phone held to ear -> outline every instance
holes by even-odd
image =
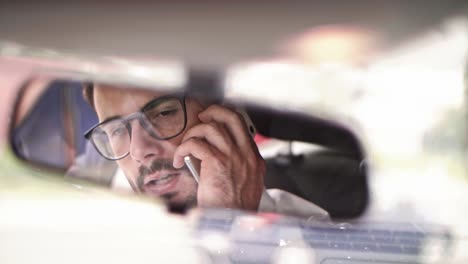
[[[200,177],[199,175],[201,162],[199,159],[197,159],[191,155],[189,155],[184,157],[184,161],[197,183],[199,183]],[[256,131],[255,127],[253,123],[248,115],[245,110],[241,109],[236,109],[237,112],[241,114],[248,130],[249,135],[253,138],[255,137]]]
[[[199,183],[199,178],[200,165],[201,161],[200,160],[195,158],[191,155],[189,155],[184,157],[184,161],[186,165],[190,171],[197,183]]]

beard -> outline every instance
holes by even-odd
[[[145,178],[154,173],[165,170],[176,171],[180,173],[180,177],[191,177],[191,173],[188,168],[184,166],[178,169],[174,168],[172,160],[166,159],[159,159],[154,161],[148,166],[141,165],[138,170],[139,174],[136,182],[138,190],[142,193],[145,193],[144,185],[145,181]],[[175,191],[160,195],[159,197],[166,201],[168,205],[170,210],[175,212],[184,211],[197,205],[197,192],[192,193],[191,191],[183,201],[174,201],[174,199],[181,191]]]

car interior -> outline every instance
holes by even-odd
[[[0,9],[0,87],[5,93],[0,100],[0,138],[4,140],[0,163],[0,263],[211,263],[432,264],[468,264],[468,168],[467,164],[468,32],[468,1],[406,0],[386,1],[300,1],[264,1],[234,2],[222,1],[172,2],[80,2],[59,4],[40,2],[24,5],[13,2],[5,3]],[[327,211],[327,217],[318,218],[259,211],[246,211],[228,208],[172,208],[164,200],[139,193],[115,162],[105,158],[84,135],[99,122],[96,113],[83,96],[83,88],[92,84],[109,85],[116,91],[182,93],[230,107],[249,117],[255,127],[246,126],[266,163],[265,189],[289,192]]]

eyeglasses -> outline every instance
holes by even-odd
[[[131,121],[138,120],[141,127],[152,137],[159,140],[167,140],[176,137],[186,128],[187,118],[186,114],[185,95],[168,95],[157,98],[149,102],[138,111],[125,117],[113,117],[102,122],[94,126],[85,133],[84,137],[92,142],[97,151],[105,158],[111,160],[118,160],[124,158],[129,154],[132,134],[132,128]]]

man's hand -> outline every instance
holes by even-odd
[[[202,207],[215,207],[238,208],[249,210],[257,210],[264,186],[264,177],[266,170],[265,162],[261,156],[256,145],[248,132],[245,122],[240,114],[229,109],[218,105],[212,105],[200,113],[198,117],[203,122],[189,129],[185,134],[181,144],[177,148],[174,155],[174,167],[179,168],[184,165],[183,157],[190,154],[201,161],[200,178],[198,189],[198,205]]]

